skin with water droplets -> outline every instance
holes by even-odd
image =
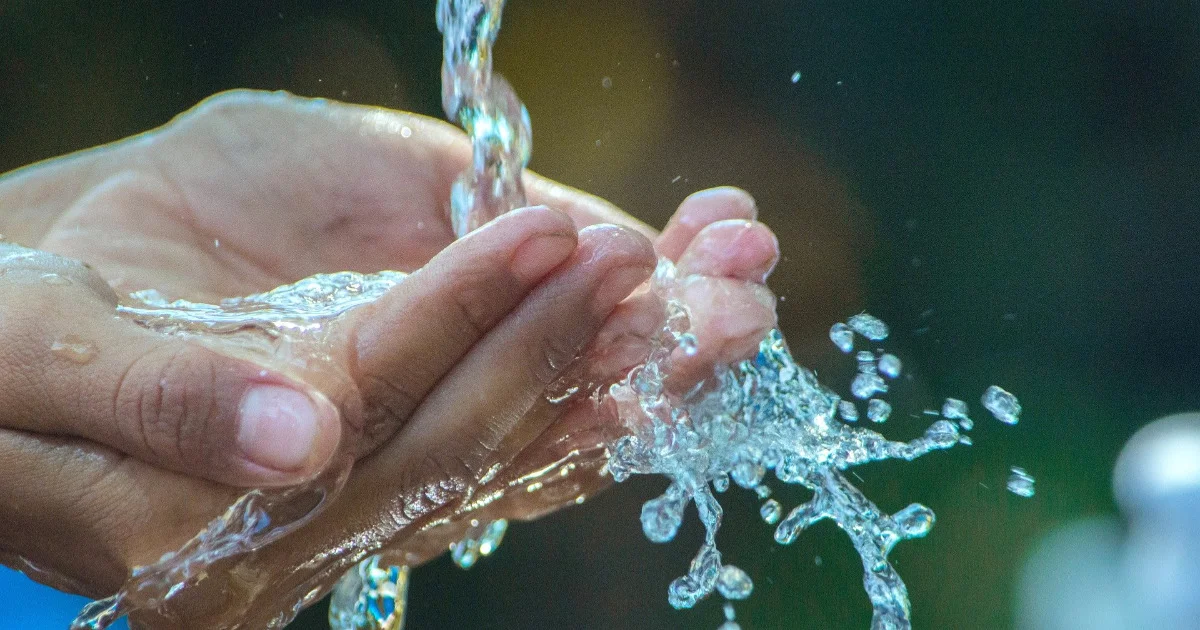
[[[68,335],[54,341],[50,347],[51,353],[58,358],[82,365],[89,363],[95,358],[97,351],[96,345],[75,335]]]

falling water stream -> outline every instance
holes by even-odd
[[[724,514],[717,496],[735,486],[755,493],[761,502],[758,516],[774,528],[774,541],[787,546],[816,521],[831,520],[846,533],[862,559],[864,587],[873,607],[873,630],[911,628],[908,590],[887,556],[899,541],[925,536],[936,520],[931,509],[917,502],[889,515],[847,480],[847,470],[878,460],[909,459],[971,442],[966,433],[974,427],[965,402],[947,398],[937,420],[912,442],[892,441],[865,425],[887,423],[893,408],[883,397],[902,368],[898,358],[878,348],[889,335],[885,323],[863,312],[831,327],[830,340],[845,353],[854,353],[858,368],[845,399],[818,382],[813,372],[795,362],[780,330],[766,335],[752,360],[716,367],[712,376],[684,396],[665,388],[674,350],[694,348],[684,288],[690,280],[662,259],[651,280],[651,290],[660,300],[664,320],[645,362],[607,390],[627,434],[609,445],[607,471],[618,483],[636,475],[661,475],[671,480],[666,492],[644,504],[640,517],[646,538],[659,544],[674,540],[688,503],[694,503],[707,535],[685,574],[668,585],[668,600],[675,608],[688,608],[715,592],[730,601],[749,598],[755,585],[745,570],[723,561],[715,540]],[[526,202],[520,176],[532,153],[529,115],[507,82],[492,71],[492,46],[499,32],[504,0],[438,0],[437,23],[444,36],[443,104],[449,118],[460,123],[471,138],[474,162],[453,185],[450,212],[459,237]],[[120,592],[85,609],[73,628],[101,628],[137,608],[157,609],[217,561],[256,550],[306,522],[341,486],[349,470],[349,462],[310,484],[289,490],[248,492],[187,545],[151,566],[137,569]],[[210,305],[167,300],[152,291],[135,294],[119,310],[121,315],[163,333],[265,334],[277,341],[319,335],[325,324],[350,309],[373,301],[405,278],[400,272],[344,273],[317,276],[261,294]],[[403,623],[409,568],[387,565],[380,556],[368,555],[340,580],[333,595],[329,621],[335,630],[397,630]],[[465,569],[494,550],[506,532],[506,521],[472,521],[466,537],[450,548],[454,561]],[[1014,396],[994,385],[980,398],[984,408],[1002,422],[1015,425],[1022,409]],[[808,487],[812,498],[788,510],[772,496],[774,483]],[[1033,495],[1033,478],[1016,468],[1008,488],[1021,496]],[[723,630],[739,629],[731,603],[726,603]],[[871,348],[854,352],[858,338]]]

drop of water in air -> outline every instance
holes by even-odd
[[[834,324],[829,331],[829,335],[831,340],[842,352],[847,353],[853,351],[854,344],[853,335],[853,330],[845,324],[840,322]]]
[[[1035,494],[1035,479],[1030,475],[1021,467],[1012,467],[1010,475],[1006,485],[1009,492],[1024,498],[1032,498]]]
[[[896,355],[886,353],[879,357],[878,366],[878,371],[884,376],[891,379],[897,378],[900,375],[902,366],[900,359]]]
[[[852,330],[872,341],[881,341],[886,339],[889,334],[888,326],[881,320],[871,315],[865,313],[861,313],[850,318],[847,323]]]
[[[870,400],[868,403],[867,417],[873,422],[878,423],[882,423],[887,421],[891,413],[892,409],[891,405],[884,400],[875,398]]]
[[[741,569],[733,565],[725,565],[721,569],[717,584],[717,588],[720,594],[728,599],[739,600],[748,598],[753,590],[753,583],[750,577]]]
[[[997,386],[993,385],[986,390],[981,399],[983,406],[997,419],[1007,424],[1013,425],[1018,423],[1022,407],[1014,395]]]

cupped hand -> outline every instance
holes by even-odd
[[[645,227],[600,201],[529,174],[526,185],[532,201],[555,206],[513,212],[454,244],[445,211],[450,182],[469,161],[469,146],[456,129],[416,116],[275,95],[236,93],[211,100],[162,129],[122,143],[10,175],[0,183],[0,228],[17,242],[92,264],[91,269],[51,255],[5,246],[0,293],[0,475],[0,555],[44,580],[90,595],[112,592],[133,566],[149,563],[191,536],[239,493],[235,486],[285,484],[312,477],[347,447],[365,455],[336,502],[296,536],[286,537],[258,554],[253,563],[267,574],[290,576],[259,591],[250,603],[263,620],[295,605],[299,586],[325,588],[354,553],[386,547],[419,549],[465,515],[490,504],[466,505],[476,489],[517,482],[577,439],[592,444],[590,433],[610,430],[584,404],[546,405],[544,390],[598,333],[635,338],[644,332],[635,308],[616,305],[647,277],[653,261]],[[334,374],[223,351],[220,344],[163,336],[112,316],[117,294],[152,287],[169,296],[204,302],[259,291],[319,272],[388,268],[416,272],[379,302],[343,317],[334,327]],[[763,246],[770,232],[749,221],[744,195],[728,191],[685,203],[679,219],[658,239],[659,250],[715,280],[701,283],[730,298],[745,288],[749,262],[720,254],[741,237]],[[693,318],[711,322],[716,356],[737,354],[726,318],[697,306]],[[493,514],[522,518],[562,503],[549,492],[535,503],[494,500]],[[373,533],[328,562],[312,563],[346,535]],[[576,234],[576,227],[614,221],[628,227],[595,227]],[[580,466],[591,474],[578,484],[598,484],[594,466]],[[190,619],[216,619],[203,605]],[[609,361],[606,373],[619,377],[619,361]]]

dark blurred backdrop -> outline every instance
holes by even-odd
[[[1017,428],[980,421],[974,446],[904,464],[859,468],[865,491],[889,511],[919,500],[935,509],[939,523],[928,538],[899,545],[892,558],[909,585],[918,628],[1011,628],[1014,589],[1023,558],[1040,535],[1071,519],[1114,512],[1109,477],[1117,450],[1138,426],[1168,412],[1199,409],[1200,183],[1200,4],[1153,0],[927,2],[914,0],[812,2],[804,0],[510,0],[496,62],[527,103],[534,125],[534,169],[604,197],[659,226],[687,193],[712,185],[737,184],[757,196],[762,218],[779,232],[785,255],[771,283],[781,296],[781,325],[801,359],[842,390],[854,366],[826,340],[828,325],[864,309],[887,320],[895,332],[889,346],[915,377],[892,395],[898,411],[884,431],[896,438],[917,436],[929,420],[908,418],[950,395],[966,398],[983,421],[977,395],[994,382],[1020,395],[1026,413]],[[434,24],[434,0],[212,0],[168,1],[8,0],[0,3],[0,171],[147,130],[220,90],[253,86],[439,115],[440,39]],[[701,534],[693,521],[671,545],[645,541],[637,519],[640,502],[660,492],[665,483],[640,479],[535,524],[514,524],[500,551],[468,572],[443,559],[415,571],[408,628],[707,628],[720,624],[719,601],[678,613],[666,603],[666,585],[684,570]],[[867,628],[871,617],[857,556],[836,527],[822,523],[789,548],[776,547],[751,498],[732,493],[721,543],[727,558],[748,570],[758,585],[738,617],[749,628]],[[1038,478],[1036,498],[1024,501],[1002,490],[1009,465],[1023,466]],[[295,628],[322,628],[323,608],[301,617]]]

